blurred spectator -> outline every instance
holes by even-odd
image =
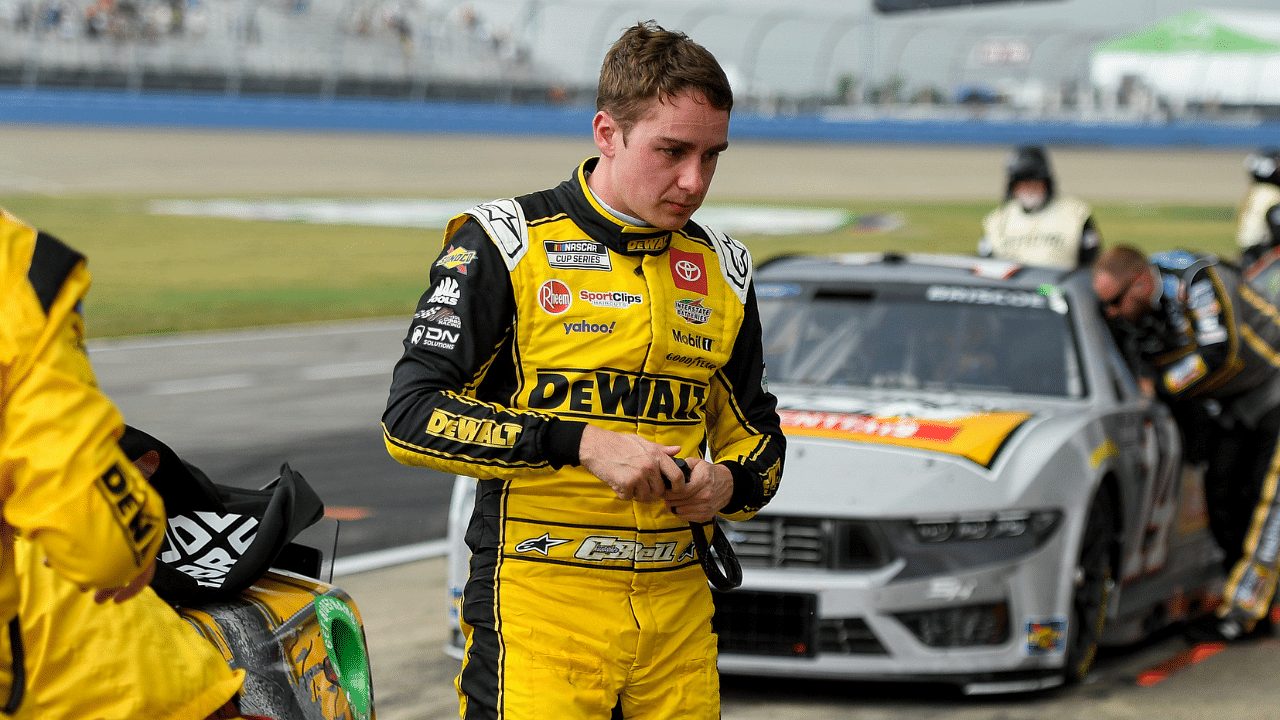
[[[1076,198],[1058,195],[1046,150],[1039,145],[1019,146],[1006,162],[1007,180],[1004,204],[988,215],[984,221],[984,235],[978,245],[978,254],[985,257],[1003,258],[1029,264],[1070,269],[1090,263],[1097,254],[1101,244],[1101,238],[1092,219],[1090,205]]]
[[[1268,220],[1268,212],[1280,204],[1280,148],[1264,147],[1246,157],[1245,166],[1250,173],[1251,181],[1238,213],[1237,241],[1241,251],[1241,265],[1247,267],[1268,249],[1276,245],[1280,239],[1276,237]]]

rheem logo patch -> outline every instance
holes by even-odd
[[[538,301],[544,311],[553,315],[560,315],[567,311],[572,303],[572,293],[566,284],[559,280],[552,279],[542,283],[538,293]]]

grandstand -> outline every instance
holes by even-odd
[[[159,90],[238,95],[296,95],[414,99],[493,100],[516,102],[573,101],[575,90],[563,88],[551,71],[532,62],[528,47],[463,4],[435,10],[412,0],[0,0],[0,87]]]

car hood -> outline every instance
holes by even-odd
[[[1061,425],[1050,420],[1064,413],[1059,409],[1027,403],[1025,408],[933,403],[920,400],[869,401],[864,399],[825,397],[818,403],[782,397],[778,412],[789,441],[784,479],[768,509],[771,514],[833,514],[839,516],[882,516],[927,513],[962,513],[969,509],[993,509],[1012,501],[1036,472],[1026,470],[1042,465],[1058,448],[1059,440],[1018,442],[1020,438],[1046,425]],[[1009,462],[1000,462],[1014,444],[1020,445],[1016,472],[1009,472]]]

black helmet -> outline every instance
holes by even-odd
[[[1245,166],[1255,181],[1280,185],[1280,148],[1267,146],[1262,148],[1248,156],[1245,161]]]
[[[1041,145],[1024,145],[1018,147],[1008,157],[1005,165],[1008,177],[1006,187],[1006,200],[1013,198],[1013,187],[1017,182],[1025,180],[1039,180],[1044,182],[1046,186],[1046,201],[1052,200],[1054,193],[1054,180],[1047,153]]]

